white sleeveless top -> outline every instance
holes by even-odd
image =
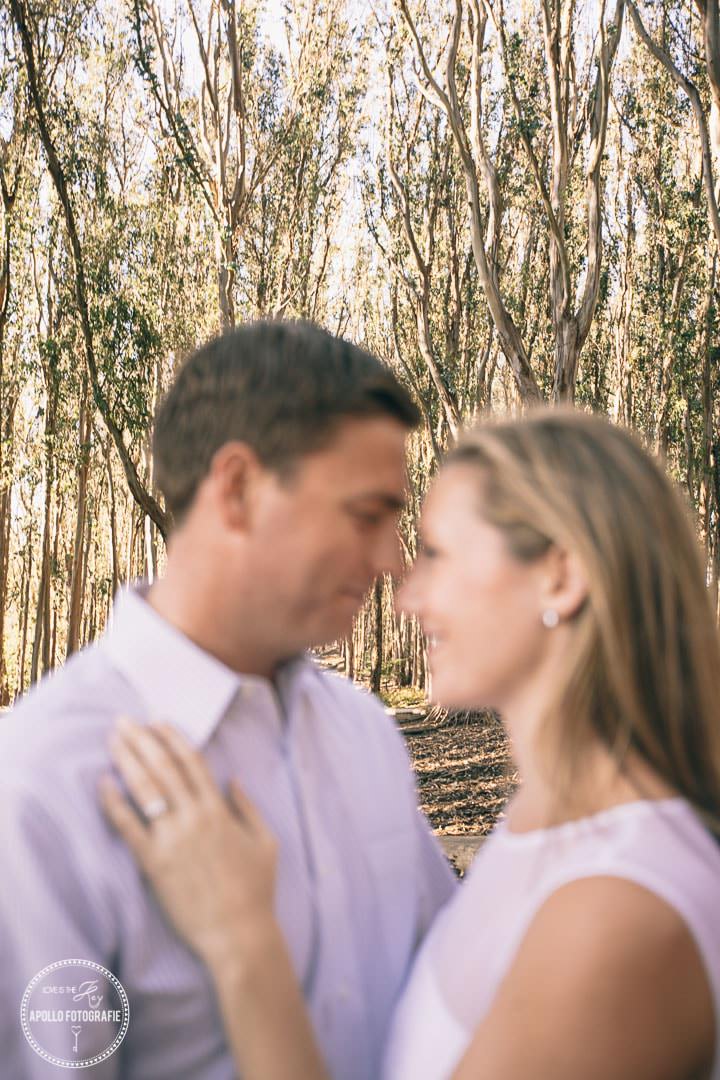
[[[685,800],[680,797],[655,801],[638,801],[616,806],[591,817],[525,833],[511,833],[503,819],[482,846],[462,887],[436,920],[418,956],[392,1023],[383,1070],[383,1080],[447,1080],[455,1070],[493,999],[535,914],[553,892],[573,880],[596,875],[621,877],[648,888],[676,910],[692,933],[705,965],[713,998],[716,1023],[716,1050],[709,1080],[720,1080],[720,847]]]

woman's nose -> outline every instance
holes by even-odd
[[[399,534],[394,529],[392,533],[380,538],[375,551],[374,567],[376,575],[388,574],[396,578],[402,574],[403,565]]]

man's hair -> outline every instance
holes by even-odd
[[[287,474],[301,457],[330,443],[343,418],[388,416],[410,429],[419,423],[419,413],[410,396],[387,367],[364,350],[307,322],[257,321],[213,339],[188,358],[157,411],[153,447],[156,480],[176,524],[189,509],[218,449],[229,441],[248,443],[265,466]]]

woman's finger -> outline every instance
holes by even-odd
[[[136,724],[127,717],[120,717],[110,741],[111,754],[133,797],[141,807],[156,802],[160,798],[173,808],[182,809],[193,799],[194,793],[187,778],[179,767],[174,757],[147,727]]]
[[[148,831],[126,799],[111,776],[103,776],[99,784],[99,793],[100,803],[107,819],[131,849],[141,866],[145,865],[148,852]]]
[[[159,815],[161,810],[172,807],[178,809],[184,807],[189,797],[177,793],[157,769],[151,772],[129,743],[117,733],[110,736],[109,745],[111,759],[122,779],[129,794],[137,807],[148,821]]]
[[[245,823],[252,831],[269,840],[275,842],[275,835],[270,829],[261,813],[250,799],[236,780],[232,779],[228,788],[231,804]]]
[[[196,751],[186,736],[171,724],[152,722],[148,728],[181,770],[195,793],[199,797],[216,799],[220,797],[220,792],[216,782],[202,755]]]

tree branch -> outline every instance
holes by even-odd
[[[32,37],[22,0],[11,0],[11,11],[21,37],[25,58],[29,92],[36,115],[40,137],[48,162],[48,166],[63,212],[73,258],[75,292],[85,347],[86,358],[95,402],[115,445],[130,489],[137,503],[156,525],[165,539],[170,522],[169,517],[142,483],[124,442],[123,434],[113,419],[100,383],[89,312],[84,262],[73,207],[70,199],[65,176],[50,133],[40,90]]]

